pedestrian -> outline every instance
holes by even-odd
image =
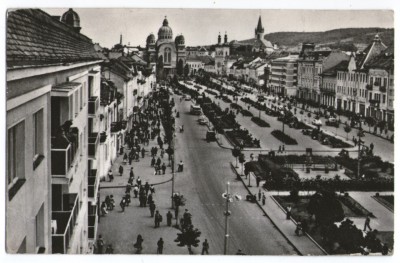
[[[207,256],[209,254],[208,250],[209,248],[209,244],[206,238],[205,240],[202,244],[202,253],[200,254],[204,255],[206,252]]]
[[[289,204],[286,208],[286,219],[289,220],[291,219],[291,209],[292,209],[290,205]]]
[[[141,185],[141,179],[139,175],[136,181],[138,186],[140,187]]]
[[[265,205],[266,201],[266,198],[265,193],[262,193],[262,205]]]
[[[146,196],[143,192],[143,207],[146,207],[147,203],[147,194]]]
[[[278,149],[278,153],[281,153],[282,149],[281,148],[281,144]]]
[[[157,243],[157,254],[163,254],[163,248],[164,242],[162,238],[160,238]]]
[[[154,216],[155,218],[155,228],[161,227],[160,226],[160,222],[162,222],[162,217],[158,210],[157,210]]]
[[[235,254],[238,255],[245,255],[247,254],[243,253],[241,249],[238,249],[237,253]]]
[[[134,179],[134,176],[133,167],[131,167],[130,172],[130,178]]]
[[[371,214],[369,214],[371,213],[367,214],[364,225],[364,230],[362,231],[366,231],[367,227],[368,228],[370,232],[372,230],[370,226],[370,218]]]
[[[150,204],[153,202],[153,197],[151,193],[148,195],[147,201],[149,205]]]
[[[109,245],[108,245],[105,251],[105,254],[113,254],[114,249],[113,248],[111,244]]]
[[[142,159],[143,158],[145,157],[145,151],[144,146],[141,150]]]
[[[371,152],[372,152],[374,148],[374,144],[372,143],[371,142],[370,147]]]
[[[166,215],[167,221],[167,226],[171,226],[172,224],[172,214],[169,210]]]
[[[123,164],[126,164],[128,161],[128,156],[126,152],[123,157]]]
[[[160,166],[161,165],[161,161],[160,157],[158,157],[156,163],[157,166]]]
[[[110,195],[109,204],[110,202],[109,210],[113,211],[112,210],[114,209],[115,205],[115,203],[113,195]]]
[[[140,234],[137,236],[137,240],[135,244],[134,243],[134,248],[138,249],[135,251],[138,253],[140,253],[143,248],[142,245],[144,240]]]
[[[123,155],[124,151],[123,145],[122,147],[121,145],[119,155]]]
[[[258,201],[261,201],[261,195],[262,197],[261,189],[259,189],[258,196]]]
[[[102,216],[106,216],[104,215],[108,214],[107,209],[106,202],[102,202],[101,207]]]
[[[129,192],[125,194],[125,198],[126,204],[124,205],[128,206],[129,206],[129,205],[131,201],[131,197]]]
[[[98,237],[96,244],[97,242],[97,254],[103,254],[104,241],[101,234]]]
[[[285,150],[285,145],[282,145],[282,152],[286,151]]]
[[[260,181],[261,181],[261,177],[259,175],[258,177],[257,175],[256,180],[257,187],[259,187]]]
[[[134,197],[137,198],[138,197],[139,189],[137,185],[135,185],[133,189]]]
[[[151,167],[154,167],[156,161],[154,157],[154,155],[151,160]]]
[[[109,181],[110,182],[111,182],[115,179],[114,178],[111,168],[108,173]]]
[[[153,184],[151,184],[150,187],[150,192],[151,194],[155,194],[155,189]]]
[[[123,170],[124,170],[122,165],[120,165],[119,168],[119,173],[121,177],[123,174]]]
[[[164,173],[165,175],[166,167],[166,166],[164,162],[161,167],[163,175]]]
[[[150,189],[150,186],[148,182],[146,181],[145,185],[144,186],[146,194],[147,196]]]
[[[130,193],[131,189],[131,184],[128,183],[126,186],[126,190],[125,193]]]
[[[156,207],[155,203],[152,201],[151,200],[149,207],[150,209],[151,217],[154,217],[154,214]]]
[[[125,210],[125,208],[126,202],[125,197],[123,197],[120,203],[120,206],[122,210],[122,214]]]
[[[254,160],[254,156],[252,152],[250,155],[251,162],[252,161]]]
[[[178,165],[178,172],[183,172],[183,162],[182,159]]]
[[[308,232],[308,224],[306,220],[304,218],[301,222],[303,236],[304,235]]]
[[[295,234],[298,236],[300,236],[300,231],[302,231],[301,221],[300,223],[299,221],[296,225]]]

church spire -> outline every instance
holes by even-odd
[[[262,25],[261,16],[260,14],[257,26],[255,30],[255,35],[257,39],[262,39],[264,34],[264,29]]]

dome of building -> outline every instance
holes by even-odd
[[[71,8],[69,10],[62,15],[61,20],[64,23],[72,27],[76,28],[80,28],[80,19],[78,14]]]
[[[158,32],[158,40],[172,39],[173,38],[173,34],[172,30],[168,25],[168,21],[166,17],[165,16],[162,27],[161,26]]]
[[[178,35],[175,39],[175,43],[178,45],[185,45],[185,40],[183,35]]]
[[[155,38],[154,34],[151,33],[147,38],[146,42],[148,45],[151,44],[155,44]]]

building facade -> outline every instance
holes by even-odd
[[[174,41],[173,36],[173,32],[166,17],[163,22],[163,23],[158,32],[158,37],[156,41],[154,34],[149,35],[146,40],[146,57],[147,61],[154,65],[158,65],[157,66],[158,73],[160,78],[171,77],[177,73],[185,66],[186,62],[186,55],[185,40],[183,35],[178,35]]]
[[[80,33],[79,15],[70,8],[60,19],[50,16],[41,10],[23,9],[9,12],[7,24],[10,34],[7,38],[7,123],[8,150],[7,159],[8,187],[7,214],[7,252],[12,253],[89,253],[97,224],[89,224],[91,216],[96,217],[97,192],[98,180],[97,174],[89,173],[98,166],[98,111],[99,74],[101,61],[90,39]],[[42,54],[39,59],[35,52]]]
[[[272,60],[270,64],[271,64],[270,69],[271,69],[269,78],[270,80],[269,87],[272,92],[276,94],[280,94],[283,96],[296,96],[297,87],[297,65],[298,55],[294,55],[285,57]]]

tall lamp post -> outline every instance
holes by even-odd
[[[224,214],[225,218],[225,227],[224,246],[224,255],[227,255],[228,246],[229,238],[229,216],[231,215],[231,211],[229,209],[230,206],[229,203],[233,202],[232,194],[230,192],[230,184],[231,183],[227,182],[226,187],[226,192],[222,194],[222,197],[226,200],[225,205],[225,210],[223,214]],[[241,196],[236,194],[234,195],[237,200],[241,200]]]
[[[358,150],[357,167],[357,179],[360,179],[361,167],[361,145],[365,142],[361,140],[361,136],[362,138],[364,135],[362,127],[362,118],[360,117],[358,121],[359,121],[358,141],[357,143],[358,145]]]

